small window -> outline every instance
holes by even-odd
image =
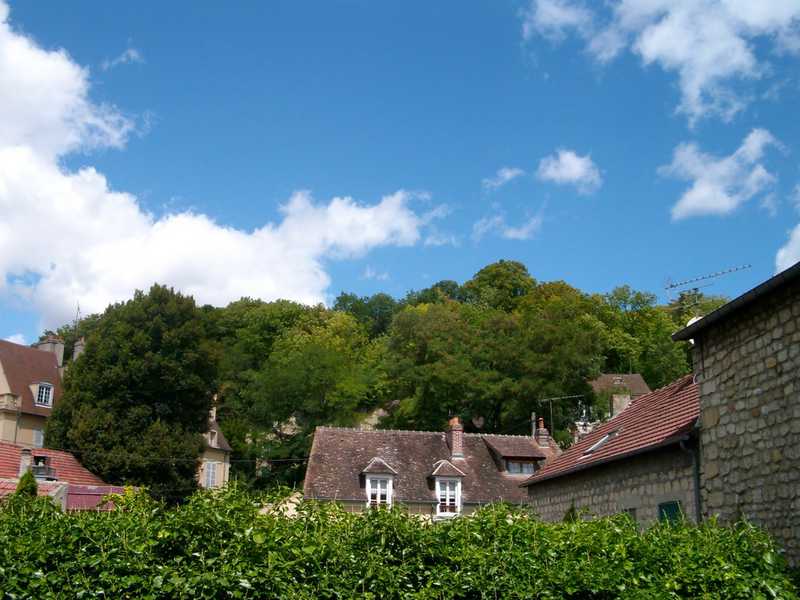
[[[33,429],[33,438],[32,445],[37,448],[43,447],[44,435],[43,430],[39,429]]]
[[[50,407],[52,404],[53,386],[47,383],[39,383],[38,386],[37,395],[35,403],[36,405],[41,406]]]
[[[460,479],[452,478],[437,478],[436,482],[437,500],[437,516],[452,516],[456,515],[460,512],[461,504],[461,483]]]
[[[529,461],[522,461],[506,460],[506,469],[509,474],[533,474],[535,469],[534,467],[534,463]]]
[[[629,507],[631,508],[625,508],[622,512],[630,517],[634,522],[638,522],[637,519],[637,509],[635,508]]]
[[[683,517],[683,514],[680,501],[675,500],[658,504],[658,517],[660,522],[676,523],[681,521]]]
[[[613,379],[613,384],[619,386],[624,384],[624,380],[623,377],[619,376],[615,376]]]
[[[603,446],[608,442],[616,437],[621,430],[622,429],[618,429],[610,432],[603,436],[600,440],[595,443],[589,448],[583,452],[583,456],[589,455],[599,449]]]
[[[205,464],[205,483],[204,487],[208,488],[212,488],[216,487],[217,483],[217,467],[219,463],[215,461],[206,461]]]
[[[213,430],[209,430],[209,445],[213,447],[217,447],[217,432]]]
[[[392,484],[393,482],[391,477],[368,477],[366,482],[367,496],[367,503],[369,507],[391,506],[392,500]]]

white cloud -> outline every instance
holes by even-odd
[[[372,267],[368,265],[365,269],[362,275],[362,279],[385,281],[390,278],[388,272],[378,272]]]
[[[776,273],[784,270],[790,267],[800,261],[800,223],[791,231],[787,243],[777,252],[776,259]]]
[[[537,177],[541,180],[563,185],[574,185],[580,194],[589,194],[595,192],[602,186],[602,177],[599,170],[589,155],[581,156],[571,150],[559,149],[556,154],[541,159],[537,171]]]
[[[120,65],[136,63],[144,63],[144,58],[141,52],[137,48],[129,47],[115,58],[104,60],[101,64],[101,68],[103,71],[107,71]]]
[[[448,245],[456,247],[460,245],[460,241],[459,237],[451,233],[443,232],[434,226],[429,226],[427,235],[424,240],[424,246],[431,246],[435,247]]]
[[[750,132],[736,151],[729,156],[719,157],[702,152],[695,143],[682,143],[674,150],[672,163],[659,168],[659,174],[690,181],[691,185],[672,208],[672,220],[702,215],[725,215],[731,213],[743,203],[769,189],[776,182],[776,177],[765,168],[761,161],[767,148],[771,146],[781,147],[779,142],[765,129],[755,129]]]
[[[479,241],[489,233],[495,233],[506,239],[517,240],[527,240],[532,238],[540,231],[543,220],[542,215],[537,215],[528,219],[518,226],[512,226],[507,223],[504,215],[497,213],[483,218],[476,222],[473,226],[472,237],[475,242]]]
[[[85,313],[102,310],[108,303],[128,299],[135,289],[147,288],[154,282],[172,285],[203,303],[221,305],[245,295],[267,299],[286,298],[312,303],[324,301],[330,281],[324,261],[361,256],[378,246],[407,246],[419,242],[429,221],[444,214],[436,207],[420,218],[409,205],[421,195],[398,190],[369,206],[343,196],[318,204],[307,191],[296,191],[281,208],[281,219],[247,231],[224,226],[208,216],[190,211],[176,212],[157,217],[147,212],[134,195],[112,189],[103,175],[91,167],[69,172],[59,160],[73,150],[123,146],[132,124],[115,109],[90,102],[88,73],[72,61],[64,50],[46,51],[9,27],[7,6],[0,0],[0,215],[0,296],[25,300],[42,315],[42,326],[55,327],[70,319],[77,301]]]
[[[584,4],[570,0],[531,0],[530,8],[524,13],[523,34],[527,39],[537,32],[554,41],[574,33],[585,40],[588,52],[602,63],[610,61],[626,49],[637,55],[645,66],[656,65],[678,76],[681,98],[677,111],[686,115],[691,125],[705,116],[716,115],[727,121],[746,106],[749,97],[736,89],[736,83],[762,78],[768,70],[768,63],[757,55],[758,46],[769,47],[780,53],[800,53],[800,3],[795,0],[779,1],[725,0],[616,0],[610,3],[611,11],[591,12]]]
[[[525,171],[516,167],[502,167],[497,172],[495,176],[491,178],[484,178],[482,181],[482,187],[487,190],[494,190],[503,186],[513,180],[525,174]]]
[[[17,333],[4,338],[4,340],[10,342],[21,345],[26,345],[26,341],[24,335],[20,333]]]

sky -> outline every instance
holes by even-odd
[[[243,296],[330,304],[342,290],[366,296],[383,290],[397,297],[447,278],[463,282],[483,266],[500,259],[521,260],[539,281],[563,280],[588,292],[606,292],[624,283],[668,299],[666,284],[743,265],[751,268],[708,280],[703,292],[736,296],[800,259],[800,0],[610,0],[604,3],[571,0],[496,0],[480,2],[297,2],[43,3],[0,0],[0,337],[30,344],[44,330],[103,309],[158,281],[193,295],[199,303],[222,306]]]

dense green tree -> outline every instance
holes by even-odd
[[[456,282],[451,280],[442,280],[423,290],[408,292],[404,301],[405,305],[431,304],[444,302],[447,300],[465,301],[465,292],[463,287]]]
[[[464,294],[467,301],[484,305],[508,312],[514,309],[518,303],[520,298],[531,292],[536,285],[536,281],[531,276],[524,264],[516,261],[500,260],[481,269],[468,281],[463,286]]]
[[[201,433],[207,429],[207,418],[216,384],[216,354],[207,340],[204,317],[192,299],[156,284],[147,293],[137,291],[132,300],[110,306],[99,319],[88,337],[84,356],[66,372],[63,396],[48,423],[46,438],[48,446],[67,449],[75,453],[86,467],[110,483],[128,483],[148,486],[155,495],[176,500],[195,489],[196,462],[203,447]]]
[[[686,291],[682,291],[677,298],[671,301],[666,307],[677,328],[681,328],[687,325],[688,321],[695,317],[701,317],[707,315],[728,302],[728,297],[717,295],[706,295],[696,289]]]
[[[354,294],[342,292],[337,298],[332,309],[352,314],[366,329],[372,338],[386,333],[394,315],[400,307],[399,303],[386,293],[378,293],[368,297],[360,297]]]

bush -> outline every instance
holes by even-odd
[[[45,501],[9,502],[0,509],[0,584],[7,598],[111,597],[116,598],[412,598],[426,599],[519,598],[563,599],[739,598],[743,599],[798,598],[781,556],[765,533],[746,523],[724,528],[712,521],[697,527],[685,524],[658,525],[642,533],[627,516],[546,525],[520,509],[500,505],[486,507],[473,516],[435,524],[407,516],[398,508],[355,516],[332,504],[301,503],[296,518],[287,518],[276,510],[258,514],[264,501],[277,502],[276,496],[257,501],[231,487],[218,492],[198,492],[184,505],[170,509],[139,492],[115,497],[116,509],[108,513],[89,512],[64,514]]]
[[[19,480],[16,487],[15,494],[17,497],[24,498],[36,498],[38,493],[38,486],[35,478],[32,472],[28,469]]]

